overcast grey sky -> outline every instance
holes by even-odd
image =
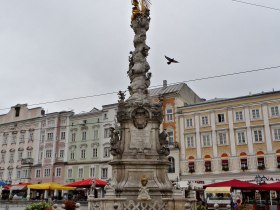
[[[33,104],[43,102],[106,93],[126,89],[129,83],[127,75],[129,51],[133,50],[133,32],[130,27],[131,5],[130,0],[0,0],[0,109],[8,108],[19,103]],[[280,11],[272,10],[243,4],[228,0],[151,0],[151,23],[147,38],[147,43],[151,48],[148,60],[153,76],[151,86],[160,85],[165,78],[170,83],[210,76],[256,69],[280,65]],[[280,67],[278,69],[187,83],[199,96],[207,99],[216,98],[235,97],[263,91],[280,90]],[[99,108],[103,105],[117,102],[117,94],[103,96],[58,103],[41,105],[47,112],[52,112],[72,109],[77,113],[90,110],[94,107]],[[246,0],[246,2],[263,5],[280,9],[280,0]],[[164,54],[175,58],[181,63],[168,66],[165,61]],[[10,110],[0,110],[4,114]]]

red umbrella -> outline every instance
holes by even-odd
[[[255,189],[259,188],[259,185],[247,182],[234,179],[232,180],[221,182],[214,183],[212,184],[204,185],[203,188],[210,187],[230,187],[234,189]]]
[[[108,183],[107,182],[102,180],[93,178],[89,178],[89,179],[82,180],[67,184],[64,186],[79,187],[90,187],[94,181],[96,184],[96,186],[104,186]]]
[[[261,184],[259,189],[262,190],[267,190],[267,191],[271,190],[280,191],[280,182],[277,182],[268,184],[262,185]]]

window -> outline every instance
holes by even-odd
[[[52,156],[52,150],[46,150],[45,158],[46,157],[47,158],[51,158]]]
[[[95,173],[95,168],[91,167],[90,170],[90,174],[89,175],[92,179],[94,177]]]
[[[218,114],[217,117],[218,123],[221,123],[225,122],[225,115],[223,114]]]
[[[19,179],[21,178],[21,171],[19,170],[17,170],[16,174],[16,178]]]
[[[12,179],[13,169],[9,169],[8,172],[8,180],[11,180]]]
[[[253,109],[252,112],[252,119],[259,119],[260,118],[260,114],[259,109]]]
[[[96,158],[98,153],[97,152],[97,148],[93,148],[92,152],[93,150],[93,158]]]
[[[18,117],[20,114],[20,108],[22,107],[15,107],[15,117]]]
[[[167,131],[168,137],[169,143],[168,141],[169,145],[173,146],[174,144],[174,132],[172,131]]]
[[[203,126],[204,125],[208,125],[208,117],[206,116],[202,116],[201,121]]]
[[[195,165],[193,161],[192,161],[188,163],[189,171],[189,173],[194,173],[195,171]]]
[[[51,173],[51,169],[47,168],[49,169],[44,169],[44,177],[49,177]]]
[[[55,123],[54,120],[50,120],[46,123],[48,123],[48,126],[51,126],[49,127],[54,126]]]
[[[57,168],[56,169],[56,177],[61,177],[61,173],[62,169],[59,167]]]
[[[205,172],[211,172],[211,161],[205,161]]]
[[[87,133],[88,132],[84,131],[82,133],[82,140],[86,140]]]
[[[25,134],[23,133],[21,134],[20,135],[20,142],[24,142],[25,138]]]
[[[243,158],[241,159],[240,160],[241,168],[243,171],[248,169],[248,167],[247,158]]]
[[[76,138],[76,133],[72,133],[71,140],[73,142],[75,142]]]
[[[64,158],[64,150],[60,150],[59,153],[59,158]]]
[[[16,144],[17,135],[15,134],[13,134],[12,137],[12,142],[10,143],[15,144]]]
[[[237,136],[237,144],[239,145],[246,144],[246,142],[245,131],[238,131],[236,132]]]
[[[42,177],[41,176],[41,170],[40,169],[36,169],[35,173],[35,177],[38,178]]]
[[[236,121],[242,121],[243,119],[243,112],[241,111],[236,111],[235,113],[235,117]]]
[[[105,128],[104,131],[104,138],[109,138],[110,136],[110,129],[109,128]]]
[[[93,138],[95,140],[99,139],[98,138],[98,130],[94,130],[94,131],[93,135],[94,133]]]
[[[32,151],[27,151],[27,157],[30,158],[32,157]]]
[[[211,146],[211,143],[210,134],[202,134],[202,136],[203,146],[206,147]]]
[[[101,173],[101,178],[103,179],[107,179],[108,177],[108,168],[102,168]]]
[[[186,127],[193,127],[193,123],[191,117],[190,119],[186,119]]]
[[[72,178],[73,169],[72,171],[72,169],[68,169],[67,176],[68,174],[68,178]]]
[[[280,168],[280,156],[277,156],[277,167]],[[1,175],[0,177],[1,179]]]
[[[257,165],[259,170],[261,170],[265,169],[265,166],[264,157],[258,157],[257,160]]]
[[[105,112],[103,117],[104,121],[106,119],[108,119],[107,114]]]
[[[19,151],[18,154],[18,160],[21,160],[22,158],[22,156],[23,152]]]
[[[23,171],[22,169],[21,178],[31,178],[30,173],[31,175],[31,169],[24,169]]]
[[[78,171],[78,176],[79,178],[83,178],[83,168],[79,168]]]
[[[110,157],[110,147],[104,147],[104,157]]]
[[[76,152],[72,151],[70,153],[70,159],[73,160],[75,159],[75,153]]]
[[[1,156],[1,163],[2,161],[5,162],[5,153],[2,153]]]
[[[45,134],[41,134],[41,142],[44,142],[45,140]]]
[[[166,109],[166,121],[173,121],[173,110],[169,108],[170,109]]]
[[[14,152],[13,152],[11,153],[10,154],[10,158],[9,162],[12,163],[14,162]]]
[[[8,140],[8,134],[4,134],[3,137],[3,144],[7,144]]]
[[[65,135],[66,137],[65,133],[66,134],[65,132],[61,132],[61,140],[65,140]]]
[[[53,133],[47,133],[47,140],[53,140]]]
[[[66,123],[66,119],[62,119],[61,122],[62,125],[65,125]]]
[[[228,171],[229,169],[229,164],[228,159],[223,159],[222,162],[222,170],[224,171]]]
[[[271,116],[273,116],[274,117],[279,116],[279,110],[278,106],[273,106],[275,107],[271,107]]]
[[[226,145],[227,143],[227,136],[225,132],[222,132],[218,133],[218,144],[221,145]]]
[[[257,129],[253,131],[254,137],[254,142],[256,143],[264,141],[263,140],[262,133],[262,129]]]
[[[83,149],[81,151],[81,159],[85,159],[86,157],[86,151],[87,150]]]
[[[35,140],[33,138],[34,134],[35,133],[31,132],[29,134],[29,140],[31,141]]]
[[[280,128],[275,128],[274,130],[273,128],[274,140],[275,140],[279,141],[280,139]]]
[[[168,160],[170,164],[169,165],[168,173],[175,173],[175,161],[173,157],[168,157]]]
[[[194,142],[194,136],[187,136],[186,139],[186,144],[188,148],[194,148],[195,147]]]
[[[44,159],[43,158],[43,151],[40,151],[39,161],[40,160]]]

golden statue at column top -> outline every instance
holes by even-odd
[[[134,20],[137,15],[143,13],[148,9],[149,9],[151,2],[150,4],[150,0],[132,0],[132,4],[133,6],[132,11],[132,15],[131,19]]]

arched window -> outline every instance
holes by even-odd
[[[188,160],[189,173],[194,173],[195,172],[195,168],[194,157],[192,156],[191,155],[188,159]]]
[[[257,158],[257,166],[259,170],[261,170],[265,169],[264,154],[262,151],[258,151],[256,154]]]
[[[211,172],[211,156],[209,155],[205,155],[204,159],[205,163],[204,161],[205,165],[205,172]]]
[[[225,153],[224,152],[221,156],[222,162],[222,170],[224,171],[228,171],[229,169],[228,155]]]
[[[168,171],[168,173],[175,173],[175,159],[172,157],[168,157],[168,159],[170,163]]]
[[[168,142],[169,146],[174,146],[174,132],[173,128],[167,128],[168,140]]]
[[[279,148],[276,152],[277,163],[277,167],[280,168],[280,150]]]
[[[242,170],[244,171],[248,169],[247,156],[248,155],[244,152],[241,152],[240,155],[240,165]]]

